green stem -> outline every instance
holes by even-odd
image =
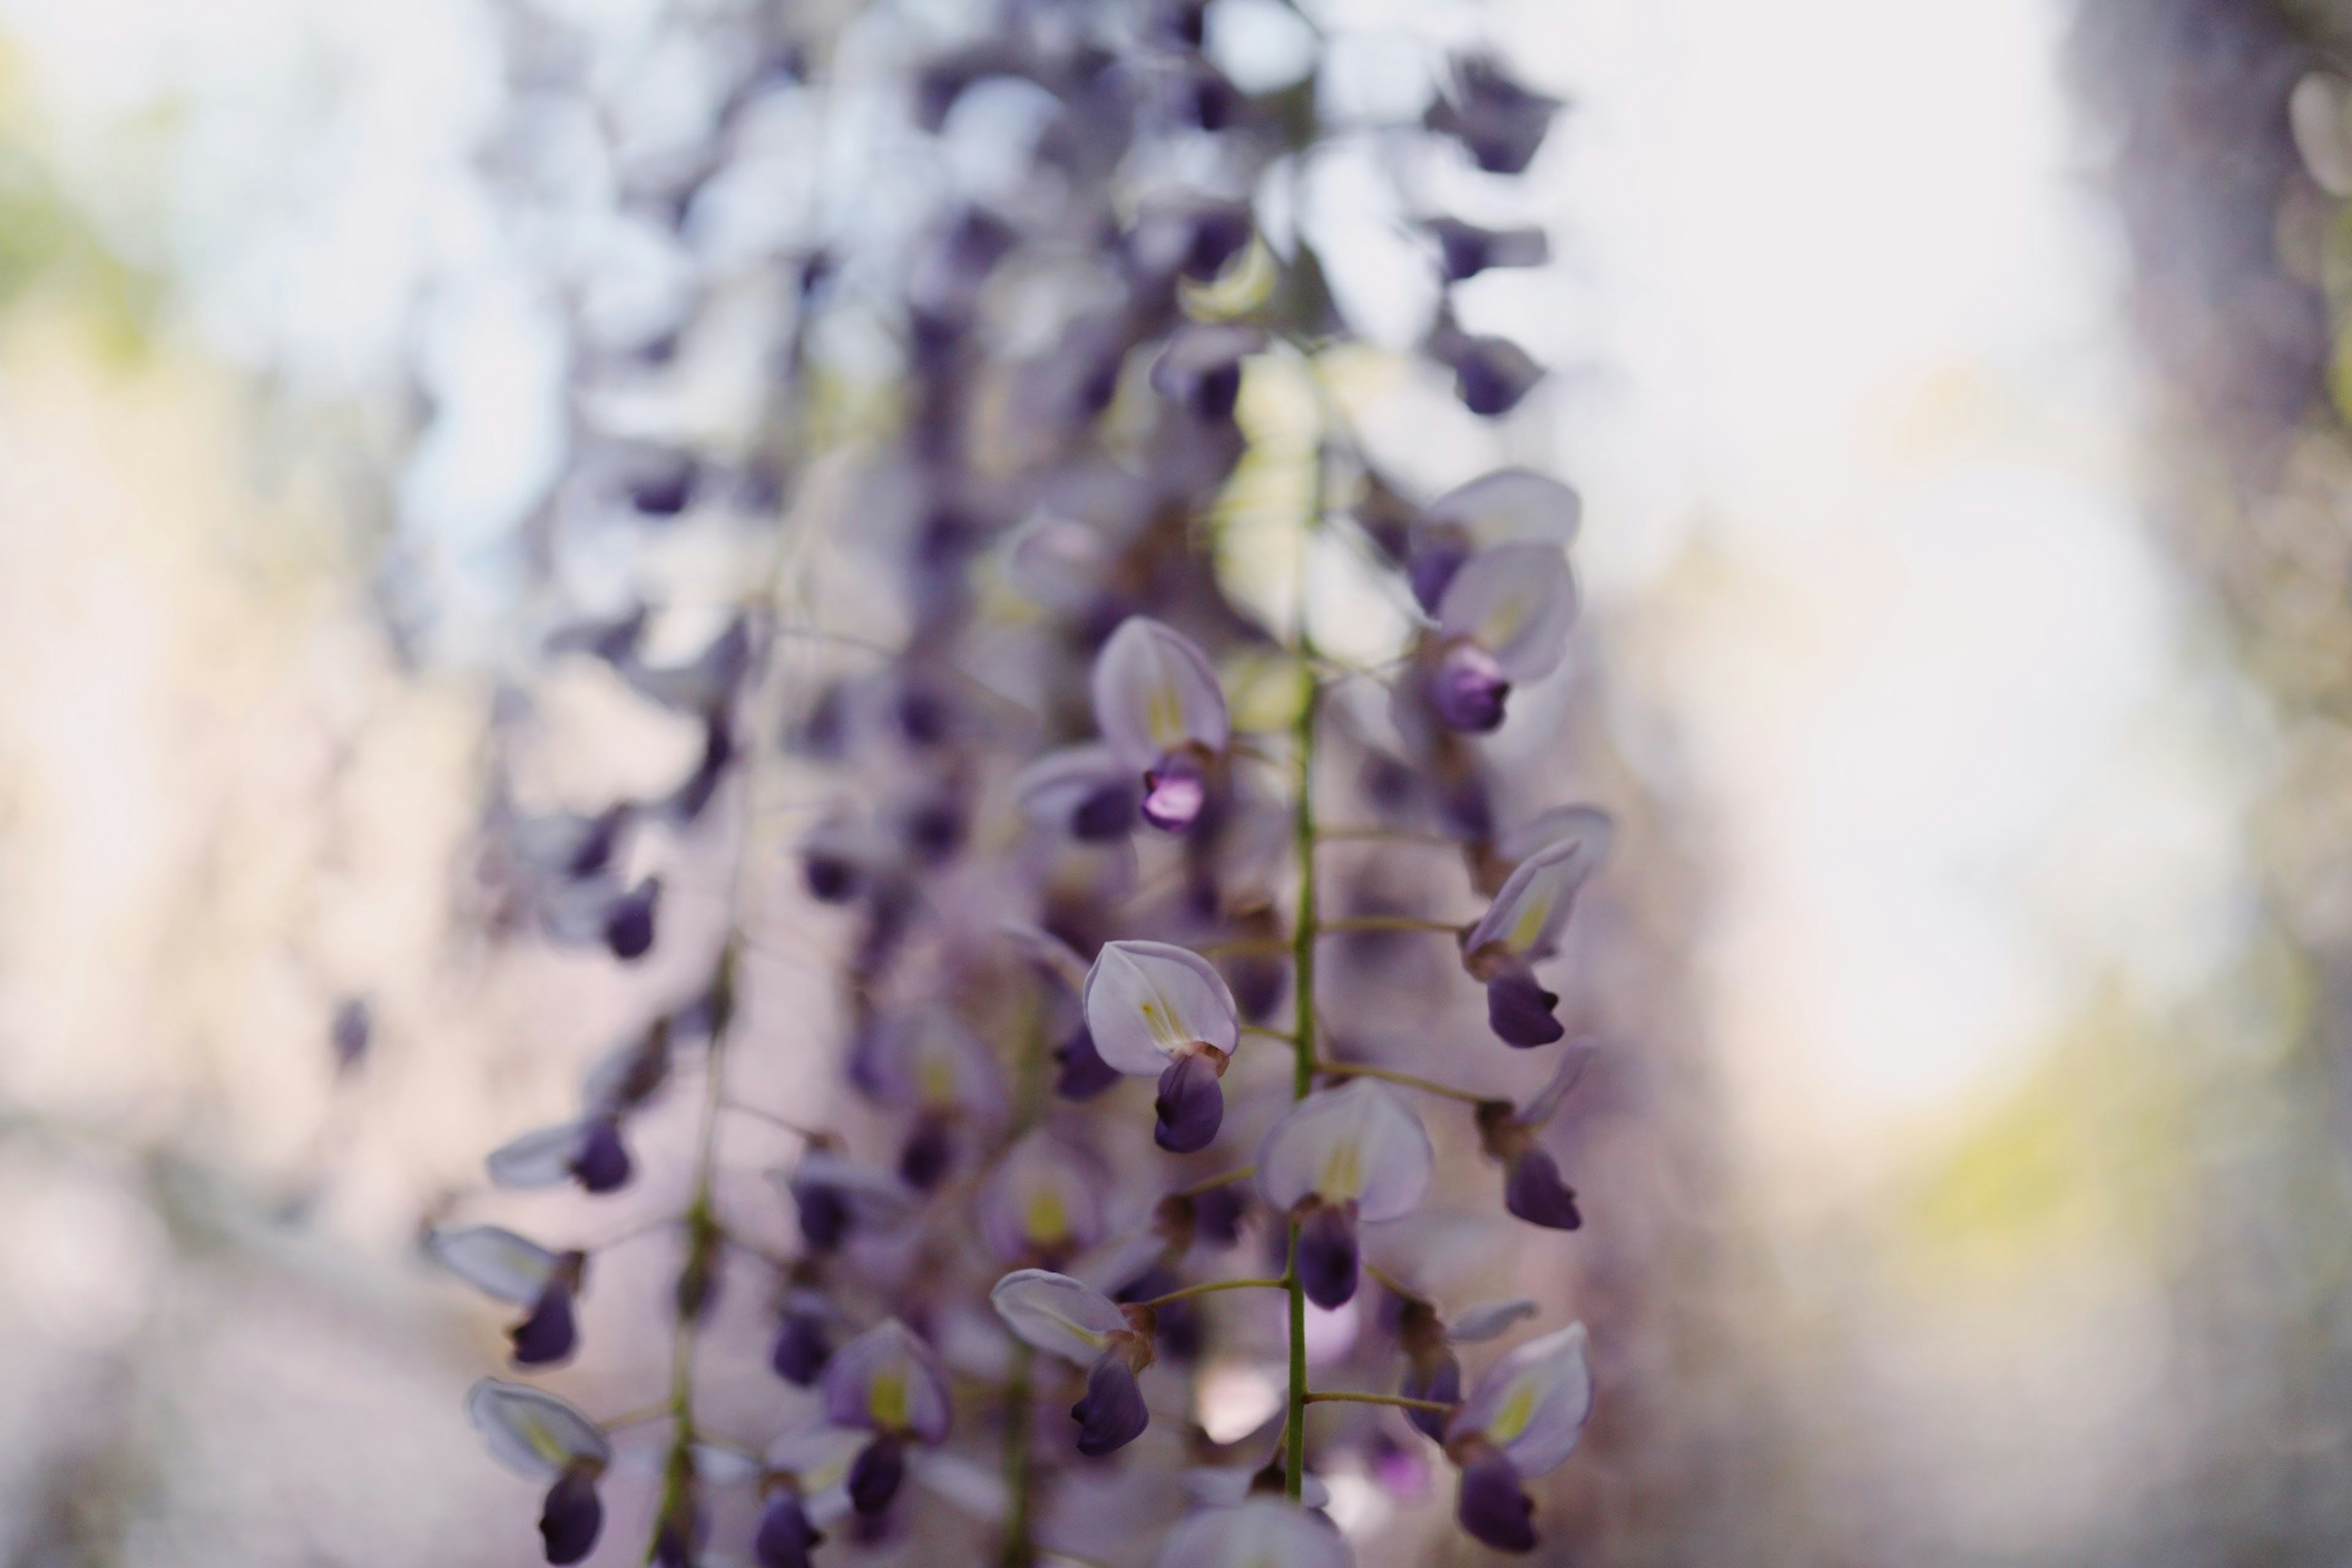
[[[1155,1308],[1176,1301],[1218,1292],[1244,1289],[1287,1289],[1294,1281],[1286,1275],[1279,1278],[1244,1278],[1204,1282],[1187,1287],[1134,1304],[1145,1308]]]
[[[1324,1076],[1372,1078],[1475,1106],[1486,1102],[1486,1097],[1403,1072],[1366,1064],[1324,1061],[1317,1064],[1317,1071]]]
[[[1457,934],[1464,929],[1461,925],[1418,917],[1390,915],[1357,915],[1341,917],[1322,922],[1314,929],[1320,934],[1360,932],[1428,931]]]
[[[1300,879],[1292,936],[1295,1005],[1293,1101],[1303,1100],[1314,1088],[1316,1059],[1316,938],[1318,929],[1315,857],[1317,838],[1312,785],[1314,751],[1321,684],[1309,665],[1296,728],[1297,777],[1295,807],[1295,845]],[[1291,1220],[1286,1276],[1288,1296],[1288,1381],[1285,1430],[1285,1494],[1295,1502],[1302,1497],[1305,1471],[1305,1421],[1307,1404],[1306,1300],[1297,1260],[1299,1226]],[[1305,622],[1303,591],[1298,637],[1301,655],[1311,660],[1312,647]]]
[[[1437,1413],[1450,1413],[1455,1406],[1449,1403],[1412,1397],[1346,1391],[1311,1391],[1305,1396],[1309,1403],[1345,1403],[1383,1405]]]

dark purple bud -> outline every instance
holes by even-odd
[[[795,1386],[807,1387],[814,1384],[831,1357],[832,1346],[823,1321],[804,1312],[787,1312],[782,1319],[772,1352],[771,1365],[779,1376]]]
[[[658,878],[648,878],[609,905],[604,915],[604,940],[614,957],[632,962],[644,956],[652,947],[655,934],[655,914],[660,889]]]
[[[805,1246],[813,1252],[830,1252],[839,1247],[851,1225],[851,1211],[842,1194],[834,1188],[817,1184],[794,1182],[791,1187],[797,1209],[799,1228]]]
[[[1087,1394],[1070,1411],[1081,1427],[1076,1450],[1087,1458],[1102,1458],[1129,1444],[1147,1428],[1150,1415],[1134,1373],[1116,1348],[1100,1355],[1088,1373]]]
[[[1082,1100],[1098,1096],[1118,1081],[1122,1075],[1103,1061],[1089,1032],[1082,1022],[1075,1033],[1055,1050],[1058,1066],[1055,1092],[1068,1100]]]
[[[909,745],[919,747],[935,746],[948,739],[950,723],[950,708],[948,700],[936,691],[921,686],[913,686],[900,693],[898,705],[898,718],[901,734]]]
[[[899,1176],[911,1187],[919,1192],[932,1191],[944,1178],[953,1164],[954,1146],[950,1130],[945,1122],[928,1118],[917,1123],[902,1150],[898,1166]]]
[[[1455,542],[1427,544],[1414,551],[1407,562],[1407,572],[1415,600],[1425,613],[1435,616],[1444,594],[1471,553],[1465,544]]]
[[[1466,57],[1454,62],[1454,99],[1433,105],[1424,119],[1430,128],[1458,138],[1481,170],[1514,176],[1524,172],[1538,149],[1561,102],[1558,99],[1528,89],[1504,73],[1499,64],[1488,57]]]
[[[1430,219],[1424,226],[1439,244],[1443,269],[1447,282],[1459,282],[1492,268],[1538,266],[1549,260],[1549,245],[1541,229],[1491,230],[1451,217]]]
[[[1475,1539],[1500,1551],[1521,1553],[1532,1551],[1537,1540],[1530,1522],[1534,1505],[1523,1491],[1517,1473],[1503,1452],[1488,1447],[1478,1452],[1462,1472],[1457,1500],[1457,1517],[1464,1529]]]
[[[902,826],[907,844],[917,858],[934,866],[952,857],[962,845],[967,825],[962,803],[950,797],[936,797],[921,803],[907,813]]]
[[[1213,1065],[1204,1057],[1195,1052],[1182,1057],[1163,1071],[1157,1087],[1155,1139],[1160,1148],[1175,1153],[1189,1153],[1205,1147],[1214,1139],[1221,1126],[1223,1108],[1222,1090]]]
[[[583,1188],[593,1194],[612,1192],[625,1184],[632,1173],[632,1162],[623,1143],[616,1120],[602,1119],[588,1123],[579,1149],[573,1158],[572,1169]]]
[[[1307,1299],[1327,1310],[1335,1310],[1349,1301],[1358,1289],[1359,1251],[1352,1214],[1347,1205],[1328,1205],[1317,1208],[1299,1227],[1297,1254],[1297,1272]]]
[[[1530,1048],[1550,1044],[1563,1038],[1566,1029],[1553,1014],[1559,997],[1542,986],[1528,970],[1513,966],[1497,973],[1487,984],[1489,1026],[1498,1037],[1515,1047]]]
[[[1106,782],[1082,800],[1071,816],[1070,830],[1076,838],[1091,842],[1113,840],[1126,836],[1133,827],[1138,811],[1137,791],[1131,782],[1123,778]]]
[[[1183,761],[1171,760],[1145,773],[1146,795],[1140,807],[1143,817],[1154,827],[1169,832],[1181,832],[1192,825],[1200,815],[1206,800],[1206,784],[1198,768]]]
[[[572,1564],[584,1559],[594,1547],[604,1517],[597,1494],[595,1471],[583,1466],[575,1466],[565,1470],[546,1496],[539,1526],[548,1563]]]
[[[768,1500],[762,1512],[754,1542],[756,1561],[764,1568],[810,1568],[812,1549],[825,1538],[810,1524],[799,1496],[788,1490],[778,1492]]]
[[[570,1283],[560,1275],[550,1279],[528,1317],[509,1332],[512,1359],[518,1366],[535,1366],[559,1363],[569,1357],[576,1346],[577,1335]]]
[[[1450,1352],[1444,1352],[1436,1362],[1426,1367],[1417,1363],[1409,1363],[1401,1390],[1402,1396],[1453,1405],[1461,1400],[1461,1373],[1458,1363]],[[1409,1422],[1433,1440],[1442,1441],[1447,1416],[1445,1413],[1409,1408],[1406,1413]]]
[[[1213,1188],[1197,1196],[1194,1201],[1195,1238],[1217,1248],[1237,1244],[1241,1220],[1247,1211],[1248,1196],[1242,1184],[1237,1183]]]
[[[682,513],[692,499],[697,471],[690,461],[680,460],[638,477],[629,487],[631,502],[638,512],[650,516],[673,517]]]
[[[855,1510],[860,1514],[874,1515],[887,1508],[901,1486],[905,1468],[903,1448],[896,1437],[879,1435],[856,1455],[847,1479],[847,1489]]]
[[[1541,1148],[1531,1146],[1522,1151],[1510,1162],[1506,1183],[1506,1207],[1511,1214],[1534,1225],[1559,1230],[1576,1230],[1582,1224],[1573,1191],[1562,1181],[1552,1155]]]
[[[372,1035],[372,1016],[367,1004],[362,998],[350,997],[342,1001],[337,1008],[331,1028],[331,1038],[338,1072],[346,1073],[357,1067],[366,1054]]]
[[[1234,203],[1206,206],[1194,216],[1191,242],[1180,269],[1188,277],[1203,281],[1215,277],[1248,243],[1254,231],[1248,205]]]
[[[1452,355],[1458,397],[1473,414],[1489,417],[1500,416],[1514,409],[1542,377],[1544,372],[1522,348],[1504,338],[1476,337],[1464,340]]]
[[[1439,721],[1449,730],[1474,733],[1488,732],[1499,727],[1506,716],[1506,700],[1510,689],[1491,655],[1472,642],[1458,642],[1445,651],[1427,679],[1432,706]]]
[[[667,811],[674,820],[689,823],[698,820],[714,797],[737,753],[731,726],[723,714],[713,714],[706,723],[704,752],[695,769],[667,800]]]
[[[856,894],[862,882],[856,865],[845,857],[813,849],[804,853],[803,869],[804,885],[812,897],[821,902],[831,904],[845,903]]]

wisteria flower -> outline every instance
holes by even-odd
[[[1597,813],[1578,830],[1570,830],[1529,855],[1511,873],[1484,915],[1463,937],[1464,961],[1470,973],[1487,986],[1490,1027],[1506,1043],[1527,1049],[1563,1038],[1566,1030],[1554,1015],[1559,997],[1537,982],[1532,965],[1556,952],[1576,894],[1607,850],[1606,818]]]
[[[1575,490],[1555,479],[1520,468],[1496,471],[1465,483],[1434,500],[1412,520],[1407,531],[1406,570],[1414,595],[1423,610],[1434,616],[1454,577],[1475,552],[1509,543],[1546,543],[1564,551],[1576,538],[1581,517],[1581,500]]]
[[[596,1488],[612,1458],[611,1448],[600,1428],[562,1400],[526,1386],[485,1378],[474,1385],[467,1401],[468,1415],[497,1458],[525,1476],[551,1482],[542,1507],[540,1529],[548,1563],[568,1565],[583,1560],[593,1549],[602,1527],[603,1512]]]
[[[1079,1425],[1078,1452],[1098,1458],[1124,1447],[1146,1429],[1150,1417],[1136,1376],[1155,1359],[1151,1314],[1145,1309],[1122,1307],[1090,1286],[1069,1277],[1037,1269],[1024,1269],[1004,1276],[992,1290],[992,1304],[1015,1335],[1037,1350],[1087,1369],[1087,1394],[1070,1411]]]
[[[1102,1235],[1101,1193],[1105,1178],[1091,1158],[1041,1130],[1029,1134],[1009,1150],[982,1188],[978,1204],[978,1223],[983,1239],[1001,1263],[1058,1263],[1094,1245]]]
[[[893,1318],[863,1333],[837,1351],[824,1373],[822,1385],[826,1418],[835,1426],[866,1431],[874,1435],[854,1461],[848,1479],[849,1495],[857,1513],[879,1514],[897,1494],[905,1474],[905,1447],[910,1440],[935,1447],[947,1436],[950,1406],[945,1376],[930,1346]]]
[[[502,1187],[525,1190],[550,1187],[572,1180],[590,1194],[604,1194],[625,1185],[632,1173],[632,1162],[621,1139],[617,1119],[606,1113],[525,1133],[489,1153],[486,1162],[492,1182]]]
[[[1495,230],[1447,216],[1426,220],[1422,226],[1438,242],[1442,269],[1447,283],[1463,281],[1492,268],[1523,268],[1541,266],[1550,258],[1547,231],[1530,226]]]
[[[1490,173],[1517,175],[1527,170],[1563,100],[1528,89],[1507,74],[1498,61],[1487,55],[1466,55],[1454,59],[1449,89],[1429,107],[1424,120],[1430,129],[1458,139],[1480,168]]]
[[[1360,1079],[1308,1096],[1278,1119],[1265,1132],[1258,1149],[1258,1189],[1271,1207],[1298,1222],[1296,1266],[1308,1299],[1328,1310],[1353,1298],[1359,1275],[1358,1222],[1393,1219],[1415,1208],[1426,1193],[1433,1168],[1433,1151],[1421,1121],[1393,1091],[1373,1079]]]
[[[795,1205],[802,1238],[812,1252],[825,1253],[838,1249],[854,1232],[893,1229],[913,1213],[919,1195],[897,1176],[821,1149],[811,1149],[789,1175],[781,1177]]]
[[[1465,1529],[1479,1540],[1505,1551],[1524,1552],[1533,1549],[1532,1505],[1519,1483],[1556,1469],[1574,1450],[1592,1410],[1593,1388],[1584,1326],[1576,1323],[1517,1347],[1485,1373],[1446,1426],[1445,1447],[1463,1469],[1456,1514]]]
[[[1573,1190],[1567,1185],[1552,1155],[1539,1144],[1538,1138],[1595,1053],[1589,1044],[1580,1042],[1566,1048],[1550,1081],[1517,1110],[1507,1100],[1486,1101],[1477,1106],[1476,1120],[1484,1151],[1505,1167],[1505,1207],[1517,1217],[1548,1228],[1575,1230],[1583,1224]]]
[[[583,1281],[586,1256],[580,1251],[554,1252],[509,1231],[488,1226],[431,1232],[425,1246],[442,1265],[492,1298],[526,1310],[527,1316],[509,1332],[514,1362],[520,1366],[559,1363],[571,1355],[578,1340],[572,1301]]]
[[[1140,807],[1144,819],[1163,830],[1179,831],[1192,825],[1207,801],[1208,771],[1228,745],[1229,724],[1223,689],[1208,659],[1191,640],[1155,619],[1131,616],[1105,641],[1093,667],[1091,689],[1097,724],[1106,744],[1121,764],[1142,778],[1145,793]]]
[[[1457,1344],[1481,1342],[1496,1337],[1538,1310],[1536,1302],[1523,1298],[1480,1304],[1465,1310],[1449,1323],[1428,1300],[1408,1298],[1399,1303],[1397,1332],[1407,1363],[1400,1393],[1410,1398],[1452,1406],[1461,1399],[1460,1363],[1453,1350]],[[1415,1408],[1406,1412],[1408,1421],[1433,1440],[1442,1440],[1448,1413]]]
[[[1435,641],[1423,674],[1433,711],[1447,728],[1474,733],[1500,726],[1511,687],[1546,676],[1561,662],[1578,607],[1573,578],[1564,556],[1556,546],[1519,542],[1476,552],[1452,574],[1437,606]]]
[[[1024,769],[1014,784],[1024,812],[1034,822],[1088,842],[1123,838],[1137,823],[1144,796],[1144,784],[1135,768],[1105,743],[1087,743],[1049,752]]]
[[[1231,992],[1213,964],[1186,949],[1157,942],[1125,941],[1105,943],[1089,973],[1082,999],[1088,1033],[1103,1062],[1123,1074],[1159,1077],[1155,1135],[1160,1146],[1177,1153],[1195,1152],[1213,1142],[1223,1121],[1223,1099],[1219,1081],[1239,1041],[1238,1014]]]
[[[1234,1506],[1199,1510],[1181,1521],[1169,1537],[1158,1560],[1158,1568],[1352,1568],[1353,1558],[1344,1538],[1327,1518],[1286,1500],[1255,1496]]]

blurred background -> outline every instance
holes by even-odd
[[[1466,326],[1514,331],[1556,373],[1489,454],[1552,468],[1583,489],[1599,726],[1647,805],[1642,853],[1612,869],[1665,961],[1644,973],[1680,1043],[1663,1142],[1709,1173],[1625,1223],[1704,1237],[1703,1258],[1656,1288],[1688,1320],[1643,1397],[1689,1420],[1658,1460],[1695,1508],[1598,1517],[1580,1561],[1878,1563],[2342,1563],[2352,1556],[2352,459],[2331,385],[2351,237],[2288,139],[2288,89],[2345,44],[2326,7],[2284,0],[1329,0],[1311,6],[1375,100],[1392,50],[1494,37],[1521,74],[1574,103],[1529,178],[1555,261],[1465,289]],[[496,1351],[496,1318],[419,1261],[417,1227],[477,1185],[480,1152],[562,1103],[621,985],[589,959],[488,942],[470,868],[507,627],[528,591],[513,535],[561,470],[577,418],[551,271],[587,280],[564,298],[624,338],[761,232],[756,185],[684,257],[627,218],[613,192],[707,132],[712,74],[662,0],[0,0],[0,1562],[30,1565],[530,1562],[529,1489],[482,1460],[459,1402]],[[1336,295],[1380,348],[1396,217],[1343,161],[1310,204]],[[692,735],[626,727],[605,691],[569,694],[547,774],[654,785],[691,759]],[[726,421],[756,371],[709,353],[595,411],[604,421]],[[1218,0],[1212,37],[1238,84],[1278,86],[1301,68],[1282,6]],[[782,132],[765,177],[785,187],[872,150],[808,152]],[[330,1020],[358,997],[371,1026],[357,1065],[340,1065]],[[1443,429],[1402,443],[1432,480],[1464,467]],[[574,103],[533,74],[563,49],[586,61]]]

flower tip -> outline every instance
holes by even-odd
[[[561,1565],[578,1563],[591,1552],[602,1530],[603,1511],[595,1488],[596,1476],[591,1468],[576,1464],[564,1471],[546,1496],[539,1525],[547,1563]]]
[[[1080,1428],[1076,1447],[1080,1454],[1089,1458],[1102,1458],[1129,1444],[1149,1426],[1149,1412],[1134,1373],[1116,1348],[1106,1351],[1090,1368],[1086,1395],[1070,1409]]]
[[[1565,1037],[1565,1027],[1552,1013],[1559,1001],[1558,995],[1545,988],[1527,970],[1512,968],[1496,975],[1487,984],[1488,1015],[1491,1030],[1507,1044],[1524,1050],[1555,1043]]]
[[[1462,1471],[1457,1500],[1457,1517],[1464,1529],[1476,1540],[1497,1550],[1516,1553],[1531,1552],[1537,1539],[1531,1524],[1533,1503],[1522,1489],[1517,1473],[1501,1452],[1487,1448],[1474,1458]]]
[[[1179,1058],[1161,1073],[1155,1100],[1155,1141],[1161,1149],[1176,1153],[1191,1153],[1209,1146],[1221,1128],[1224,1100],[1214,1068],[1203,1054],[1192,1052]]]

